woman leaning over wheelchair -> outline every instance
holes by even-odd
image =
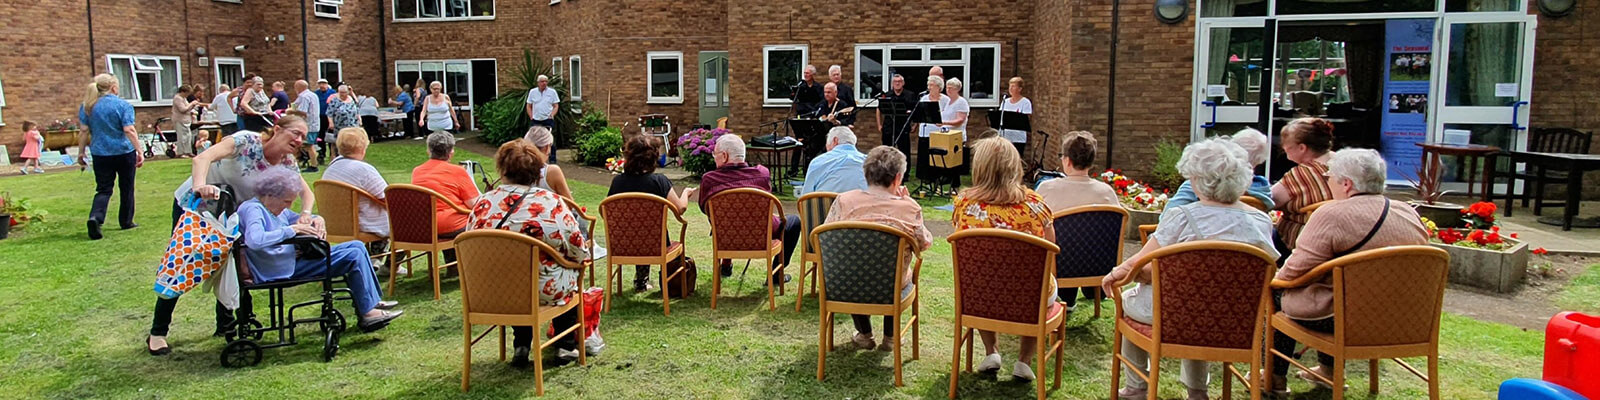
[[[267,283],[280,280],[313,278],[337,274],[345,277],[359,320],[358,327],[367,332],[379,330],[401,315],[401,311],[384,311],[395,306],[398,302],[382,300],[366,246],[356,240],[330,246],[327,259],[298,259],[295,245],[285,241],[298,236],[310,236],[324,240],[326,234],[323,219],[319,216],[291,211],[289,207],[304,189],[304,181],[295,169],[284,167],[273,167],[259,174],[255,182],[255,190],[257,197],[241,204],[238,211],[239,222],[249,274],[255,283]]]
[[[241,131],[231,135],[191,159],[192,176],[176,190],[172,210],[173,229],[184,212],[180,205],[191,195],[213,201],[219,199],[222,191],[218,185],[230,186],[235,199],[250,199],[255,197],[255,182],[262,173],[272,167],[295,167],[294,154],[300,148],[308,129],[302,113],[292,112],[278,119],[276,126],[264,132]],[[167,299],[158,297],[155,306],[152,325],[147,342],[149,354],[162,355],[171,352],[166,340],[167,331],[178,298]],[[303,219],[297,223],[311,223],[310,212],[316,202],[309,187],[301,180],[300,200]],[[216,303],[216,336],[221,336],[226,327],[232,324],[234,317],[221,303]]]

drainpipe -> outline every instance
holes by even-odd
[[[308,42],[308,28],[306,4],[306,0],[300,0],[302,37],[303,79],[310,81],[310,71]]]
[[[378,76],[379,84],[377,87],[384,91],[389,90],[385,81],[390,77],[389,73],[387,57],[387,48],[386,33],[387,27],[383,3],[378,3],[377,6],[378,11],[377,16],[379,31],[378,29],[380,75]]]
[[[1112,0],[1111,42],[1109,60],[1107,116],[1106,139],[1106,167],[1111,169],[1114,162],[1113,154],[1115,139],[1115,115],[1116,101],[1117,57],[1119,44],[1120,0]]]
[[[89,60],[88,67],[90,76],[95,75],[95,70],[94,61],[95,61],[94,26],[92,16],[92,0],[85,0],[85,4],[88,38],[88,46],[89,50],[88,55]]]

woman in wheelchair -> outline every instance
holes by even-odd
[[[248,272],[256,284],[288,279],[301,279],[336,274],[345,276],[359,320],[358,326],[365,332],[380,330],[401,315],[402,311],[385,311],[397,305],[396,301],[383,301],[365,245],[354,241],[331,246],[327,260],[298,259],[295,246],[285,241],[298,236],[311,236],[321,239],[325,238],[324,220],[318,216],[311,216],[310,223],[299,223],[302,216],[288,208],[304,189],[303,181],[297,171],[287,167],[272,167],[260,174],[255,183],[256,198],[241,204],[237,212],[245,246],[244,256],[249,267]]]

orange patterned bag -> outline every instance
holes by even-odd
[[[237,231],[208,212],[198,212],[198,198],[184,212],[173,234],[158,270],[158,274],[153,288],[158,296],[169,299],[178,297],[211,278],[228,260]]]

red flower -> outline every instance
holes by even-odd
[[[1477,202],[1462,210],[1462,214],[1475,216],[1481,219],[1485,222],[1492,222],[1494,219],[1493,215],[1497,209],[1496,205],[1494,203],[1486,202]]]
[[[1448,228],[1439,231],[1438,236],[1441,242],[1445,244],[1453,244],[1464,238],[1464,234],[1457,230],[1452,228]]]
[[[1542,246],[1531,251],[1533,254],[1540,255],[1544,255],[1548,253],[1548,251],[1544,248]]]
[[[1519,239],[1519,237],[1518,233],[1510,233],[1510,237],[1513,239]]]

